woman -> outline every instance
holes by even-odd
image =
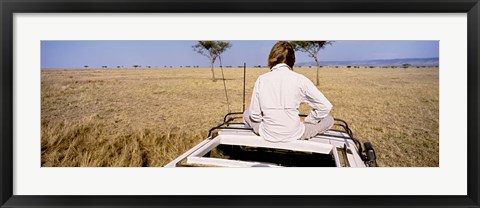
[[[328,113],[332,110],[332,105],[327,99],[316,87],[309,79],[302,75],[293,71],[293,66],[295,62],[295,56],[293,47],[287,41],[279,41],[272,48],[268,58],[268,64],[270,71],[258,77],[253,90],[251,102],[249,110],[245,111],[243,116],[246,124],[253,128],[254,132],[266,140],[273,142],[287,142],[299,139],[308,139],[318,134],[324,132],[333,126],[334,118]],[[305,119],[303,123],[300,120],[298,108],[303,101],[312,107],[312,110]]]

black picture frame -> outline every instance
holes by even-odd
[[[368,207],[376,206],[425,207],[479,207],[479,132],[478,123],[479,113],[478,109],[479,101],[479,20],[480,7],[477,0],[411,0],[407,1],[391,0],[339,0],[335,1],[327,0],[258,0],[254,1],[230,0],[144,0],[140,1],[130,0],[88,0],[83,1],[75,0],[0,0],[1,22],[1,50],[0,54],[1,72],[0,94],[1,106],[0,114],[2,125],[0,131],[0,203],[1,207],[105,207],[109,206],[134,207],[218,207],[222,206],[249,207]],[[464,196],[306,196],[35,196],[13,195],[13,123],[14,119],[13,114],[14,105],[13,96],[13,14],[18,13],[118,13],[200,13],[204,12],[223,13],[257,13],[261,12],[272,13],[426,13],[467,13],[468,37],[468,168],[468,194]],[[368,189],[368,179],[359,179],[359,187]]]

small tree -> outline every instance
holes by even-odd
[[[402,68],[408,68],[412,65],[411,64],[405,63],[406,64],[402,64]]]
[[[198,43],[192,47],[194,51],[205,56],[210,60],[212,75],[212,81],[216,81],[215,75],[214,72],[214,64],[216,60],[217,57],[219,56],[229,48],[232,46],[231,43],[223,41],[198,41]]]
[[[291,41],[292,46],[293,46],[295,51],[299,51],[303,52],[308,53],[309,57],[312,57],[316,63],[317,67],[316,80],[316,84],[318,87],[319,83],[319,72],[320,64],[318,58],[318,52],[325,47],[325,46],[333,43],[333,41]]]
[[[85,69],[86,68],[90,67],[88,65],[84,65]]]

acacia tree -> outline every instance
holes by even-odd
[[[219,56],[229,48],[233,45],[232,44],[228,42],[222,41],[198,41],[198,43],[192,47],[194,51],[205,56],[210,60],[212,75],[212,81],[216,81],[216,80],[214,72],[214,64],[216,60],[217,57]]]
[[[413,65],[406,63],[404,64],[402,64],[402,68],[408,68]]]
[[[316,84],[318,87],[319,83],[319,73],[320,63],[318,59],[318,52],[322,49],[327,45],[329,45],[333,43],[333,41],[290,41],[291,45],[293,46],[295,51],[298,51],[308,53],[309,57],[312,57],[316,63],[317,67],[316,80]]]

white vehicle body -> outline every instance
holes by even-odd
[[[367,162],[362,159],[362,153],[353,139],[347,133],[349,129],[345,132],[337,130],[330,130],[322,134],[317,135],[309,140],[300,140],[284,143],[275,143],[267,141],[252,132],[251,129],[243,124],[229,124],[226,117],[226,121],[227,127],[221,129],[216,137],[209,137],[166,165],[165,167],[267,167],[298,166],[302,167],[306,166],[311,167],[365,167],[372,166]],[[237,159],[243,157],[231,158],[213,157],[211,153],[218,147],[234,148],[236,149],[231,151],[246,155],[248,159]],[[297,159],[302,165],[291,164],[282,166],[282,162],[277,162],[275,158],[280,158],[281,154],[293,154],[305,158],[311,158],[313,160],[304,165],[302,159]],[[246,154],[264,154],[253,159]],[[325,158],[316,163],[314,155],[319,158]],[[245,150],[247,152],[238,152]],[[256,150],[262,150],[261,152]]]

